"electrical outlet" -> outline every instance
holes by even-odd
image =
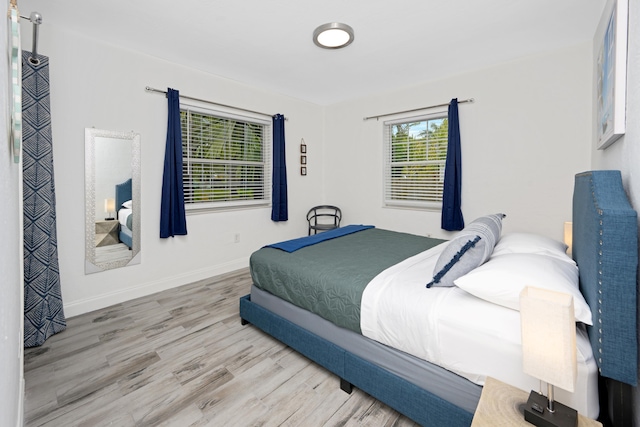
[[[240,241],[240,233],[236,233],[234,236],[234,241],[235,243],[239,243]]]

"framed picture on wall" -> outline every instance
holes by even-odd
[[[596,61],[595,80],[596,86],[595,90],[597,115],[596,120],[596,143],[598,149],[605,149],[625,133],[626,123],[626,84],[628,0],[609,0],[606,5],[596,35],[596,39],[594,57]]]

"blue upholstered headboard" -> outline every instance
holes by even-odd
[[[129,179],[124,182],[115,186],[115,193],[116,213],[121,207],[122,203],[132,199],[132,179]]]
[[[579,267],[581,290],[593,312],[593,326],[588,328],[591,344],[601,375],[635,386],[637,382],[637,336],[638,332],[636,324],[638,245],[638,225],[636,212],[631,206],[624,191],[620,171],[588,171],[576,175],[573,200],[573,256]]]

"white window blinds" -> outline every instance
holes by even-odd
[[[183,153],[183,177],[185,204],[188,209],[231,207],[266,203],[270,202],[271,140],[271,123],[215,115],[187,109],[181,109],[181,118]]]
[[[448,121],[446,116],[433,116],[426,118],[413,118],[402,121],[386,122],[384,126],[385,163],[385,175],[384,190],[385,204],[391,206],[424,207],[441,207],[448,136]]]

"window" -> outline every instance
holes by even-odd
[[[427,208],[441,208],[442,199],[448,135],[448,120],[445,113],[439,115],[386,122],[384,126],[384,138],[386,155],[385,166],[385,182],[384,189],[385,205]]]
[[[271,122],[248,118],[190,109],[181,109],[182,146],[183,150],[183,177],[185,206],[187,210],[235,207],[255,205],[264,205],[270,203],[270,190],[271,162],[270,158],[271,134]]]

